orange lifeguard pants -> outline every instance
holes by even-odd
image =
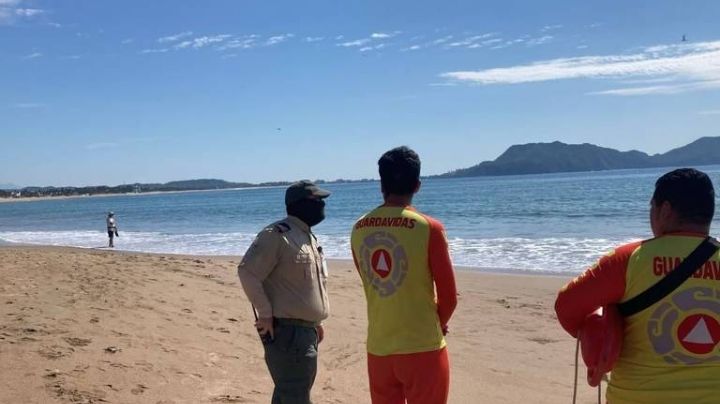
[[[384,356],[378,356],[368,353],[368,370],[372,404],[443,404],[447,403],[449,388],[449,361],[447,347],[439,350],[409,354],[400,354]]]

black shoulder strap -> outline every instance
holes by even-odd
[[[696,249],[692,251],[680,265],[655,284],[638,295],[625,302],[618,304],[618,311],[625,317],[635,314],[651,306],[668,295],[678,287],[686,280],[716,252],[720,246],[717,240],[711,237],[707,237]]]

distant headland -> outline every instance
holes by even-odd
[[[586,143],[582,144],[568,144],[557,141],[549,143],[532,143],[511,146],[495,160],[482,162],[472,167],[459,169],[429,178],[445,178],[553,173],[682,166],[696,166],[720,164],[720,137],[703,137],[685,146],[660,154],[651,155],[635,150],[625,152]],[[113,186],[59,187],[27,187],[16,189],[0,189],[0,198],[7,199],[104,195],[196,191],[281,186],[290,185],[290,181],[267,182],[255,184],[244,182],[232,182],[216,179],[195,179],[162,183],[138,183]],[[316,180],[318,184],[360,182],[374,181],[372,179],[352,180],[339,179],[334,181]]]
[[[472,167],[459,169],[437,176],[442,178],[457,177],[494,176],[611,170],[622,169],[686,166],[695,166],[720,164],[720,137],[703,137],[685,146],[671,150],[662,154],[649,155],[643,152],[635,150],[623,152],[590,144],[566,144],[561,142],[543,143],[533,143],[511,146],[495,160],[482,162]]]

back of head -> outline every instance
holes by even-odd
[[[384,194],[403,195],[412,195],[416,190],[419,184],[421,163],[419,157],[416,152],[406,146],[402,146],[390,150],[383,154],[378,162],[380,176],[382,189]]]
[[[654,193],[652,199],[655,205],[658,206],[665,202],[669,203],[673,210],[683,222],[700,225],[709,225],[713,218],[715,207],[715,196],[713,184],[707,174],[693,168],[682,168],[666,173],[656,181]]]

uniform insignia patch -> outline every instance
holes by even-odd
[[[286,223],[282,222],[275,225],[275,227],[279,233],[283,233],[287,232],[291,230],[291,227]]]

